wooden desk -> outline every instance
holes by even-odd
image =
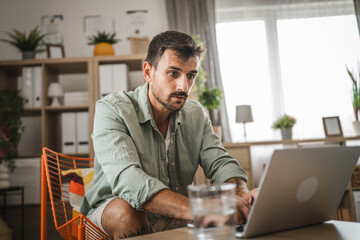
[[[285,240],[289,239],[306,240],[312,239],[315,240],[353,240],[360,239],[360,223],[349,222],[341,221],[328,221],[324,223],[308,227],[307,227],[286,231],[265,235],[257,237],[250,239],[259,240],[278,240],[280,239]],[[168,231],[161,232],[135,237],[129,239],[140,240],[162,240],[166,239],[177,240],[194,240],[193,229],[185,227]]]

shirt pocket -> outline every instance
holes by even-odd
[[[142,168],[144,172],[150,176],[155,178],[159,178],[159,168],[156,159],[154,159],[154,156],[147,154],[143,154],[145,153],[138,152],[139,157]]]

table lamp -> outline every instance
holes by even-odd
[[[252,114],[251,105],[238,105],[240,106],[236,106],[236,122],[239,123],[243,123],[244,135],[245,140],[246,138],[246,131],[245,124],[248,122],[253,122],[253,116]]]
[[[64,92],[62,87],[61,86],[58,82],[54,82],[50,84],[48,90],[48,97],[52,97],[53,98],[52,102],[50,106],[55,107],[55,106],[59,106],[61,105],[58,98],[63,96]]]

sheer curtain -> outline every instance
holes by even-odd
[[[280,116],[285,113],[292,115],[298,119],[293,131],[293,139],[320,138],[325,136],[322,123],[322,117],[331,116],[339,116],[345,136],[354,135],[352,124],[354,118],[352,106],[352,86],[346,71],[345,64],[351,69],[357,69],[360,53],[359,33],[354,10],[354,2],[349,0],[216,0],[216,31],[218,42],[220,68],[223,80],[223,86],[227,104],[230,130],[234,142],[243,141],[242,124],[235,124],[235,105],[252,104],[254,122],[246,125],[248,141],[276,140],[280,138],[280,133],[271,128],[273,122]],[[253,181],[256,186],[259,181],[264,165],[269,161],[274,149],[283,148],[283,145],[253,146],[251,150]],[[360,0],[356,0],[357,6]]]
[[[166,4],[170,29],[176,30],[190,34],[197,34],[201,36],[201,40],[205,42],[207,50],[204,61],[204,68],[207,74],[208,81],[207,84],[208,88],[217,87],[223,90],[222,81],[220,73],[215,28],[215,5],[214,0],[166,0]],[[222,100],[220,108],[215,114],[215,121],[219,123],[222,127],[223,142],[231,142],[231,137],[228,123],[227,110],[225,101]]]

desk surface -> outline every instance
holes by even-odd
[[[341,221],[328,221],[324,223],[302,228],[286,231],[265,235],[253,238],[250,240],[278,240],[280,239],[285,240],[290,239],[305,240],[320,240],[324,239],[329,240],[353,240],[360,239],[360,223],[349,222]],[[193,240],[193,229],[185,227],[168,231],[161,232],[135,237],[130,239],[139,240],[161,240],[165,239],[178,240]]]

